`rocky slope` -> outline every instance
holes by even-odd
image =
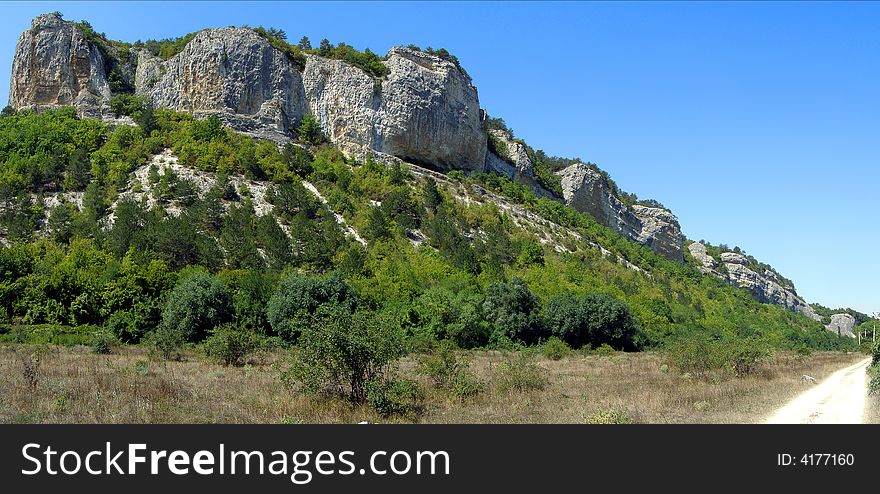
[[[794,312],[799,313],[818,321],[822,318],[798,295],[794,288],[781,281],[777,275],[769,270],[759,273],[751,269],[749,260],[741,254],[730,252],[722,252],[718,260],[708,254],[706,246],[698,241],[687,246],[691,256],[699,263],[698,267],[705,274],[711,274],[723,279],[734,285],[748,290],[755,298],[764,303],[781,305]]]
[[[9,101],[14,108],[41,108],[62,105],[76,106],[81,112],[91,115],[99,115],[109,99],[111,94],[105,71],[105,59],[99,48],[88,41],[83,33],[77,26],[51,14],[44,14],[32,20],[32,28],[22,33],[18,40],[13,62]]]
[[[674,260],[683,260],[683,247],[684,239],[677,218],[668,210],[637,205],[627,207],[615,194],[607,179],[590,166],[582,163],[576,163],[559,172],[565,202],[580,211],[588,212],[604,225],[613,229],[625,237],[648,246],[659,254]]]
[[[16,109],[73,105],[85,116],[107,119],[113,118],[108,106],[112,94],[109,73],[115,68],[133,89],[157,106],[190,112],[199,117],[214,113],[233,129],[281,143],[288,141],[304,114],[315,114],[330,140],[347,155],[358,157],[372,155],[388,160],[394,159],[435,170],[493,171],[528,185],[536,194],[559,200],[595,217],[600,223],[672,260],[683,261],[684,238],[676,216],[666,209],[624,203],[605,175],[585,164],[579,162],[558,172],[562,185],[562,198],[542,188],[535,178],[535,167],[524,144],[505,131],[487,131],[487,118],[470,77],[457,63],[413,48],[393,47],[382,61],[388,73],[379,79],[356,66],[306,53],[303,60],[292,57],[249,28],[206,29],[195,34],[183,50],[166,60],[132,47],[124,67],[113,43],[92,41],[79,25],[63,20],[55,14],[44,14],[33,20],[31,27],[20,36],[15,52],[9,104]],[[718,260],[700,256],[698,244],[691,244],[691,254],[701,261],[701,269],[751,291],[761,301],[778,304],[816,319],[815,312],[788,286],[778,280],[772,272],[757,273],[731,255]]]
[[[854,316],[846,313],[839,313],[831,315],[831,322],[826,327],[827,330],[844,336],[855,337],[852,331],[856,324],[856,320]]]

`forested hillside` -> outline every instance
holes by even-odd
[[[66,341],[116,340],[127,343],[149,342],[171,354],[176,346],[201,342],[213,334],[245,335],[247,340],[282,346],[296,343],[304,333],[345,316],[367,328],[379,323],[383,340],[398,341],[406,351],[429,348],[434,341],[447,339],[462,347],[506,348],[540,343],[554,337],[573,347],[606,345],[625,350],[659,348],[684,341],[713,345],[747,340],[770,349],[849,348],[852,340],[828,333],[821,324],[777,306],[759,303],[746,292],[699,272],[692,264],[670,261],[598,224],[591,216],[549,199],[537,197],[523,185],[494,174],[454,172],[445,176],[403,164],[351,161],[324,140],[314,119],[304,118],[299,141],[282,147],[225,129],[216,118],[195,121],[192,116],[116,97],[114,108],[139,124],[115,126],[77,117],[71,107],[40,112],[4,110],[0,123],[0,236],[0,317],[4,339]]]

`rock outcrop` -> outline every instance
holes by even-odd
[[[137,93],[147,96],[155,106],[171,108],[196,114],[214,113],[219,115],[226,123],[240,130],[254,132],[261,129],[286,133],[293,123],[300,120],[305,112],[303,88],[301,74],[284,53],[271,46],[268,41],[249,29],[223,28],[202,30],[177,54],[166,62],[144,51],[140,52],[135,80]]]
[[[234,129],[264,138],[285,139],[306,113],[316,114],[332,142],[351,155],[382,154],[438,169],[484,170],[487,144],[484,112],[480,109],[477,91],[469,76],[455,62],[405,46],[391,48],[384,61],[389,73],[380,80],[345,62],[306,54],[305,68],[251,29],[244,28],[222,28],[199,31],[178,54],[165,61],[143,50],[131,49],[132,60],[137,60],[136,71],[130,75],[136,93],[147,97],[155,106],[190,112],[198,117],[213,113]],[[90,42],[80,27],[53,14],[40,15],[19,39],[13,68],[10,103],[15,108],[73,105],[83,113],[94,115],[106,113],[111,91],[105,68],[118,64],[114,53],[105,53],[108,47]]]
[[[9,105],[16,109],[27,108],[38,109],[57,106],[73,105],[84,115],[100,115],[111,95],[110,87],[107,79],[105,58],[99,47],[89,41],[78,27],[55,14],[44,14],[35,18],[30,29],[22,33],[18,40],[13,63],[9,99]]]
[[[856,324],[856,320],[854,316],[846,313],[831,314],[831,321],[826,327],[827,330],[842,336],[856,337],[852,331]]]
[[[489,137],[499,148],[497,154],[490,149],[486,154],[486,170],[502,174],[512,179],[521,179],[534,180],[534,166],[525,147],[521,142],[514,140],[510,133],[503,130],[496,129],[488,131]]]
[[[648,246],[657,253],[673,260],[683,260],[683,247],[684,239],[677,218],[670,212],[664,209],[641,206],[627,207],[617,196],[608,180],[598,171],[586,164],[576,163],[558,172],[565,202],[579,211],[589,213],[600,223],[613,229],[625,237]]]
[[[720,265],[717,260],[707,253],[706,246],[698,242],[694,242],[688,246],[689,252],[700,264],[698,269],[705,274],[712,274],[735,286],[748,290],[759,302],[780,305],[793,312],[802,314],[818,322],[822,318],[797,293],[794,288],[781,281],[777,275],[769,270],[759,273],[751,269],[751,262],[743,255],[733,252],[724,252],[720,254]],[[718,266],[724,266],[725,270],[719,270]]]

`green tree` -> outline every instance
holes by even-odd
[[[326,141],[326,138],[324,134],[319,121],[311,114],[306,114],[297,128],[296,131],[302,141],[312,145],[318,145]]]
[[[298,47],[302,50],[313,50],[312,45],[308,36],[303,36],[298,43]]]
[[[283,374],[285,382],[302,387],[305,391],[314,392],[326,391],[347,396],[352,402],[361,403],[366,402],[368,385],[387,382],[390,369],[405,353],[404,337],[399,325],[385,314],[360,310],[353,313],[343,310],[336,310],[318,319],[314,323],[305,325],[289,367]]]
[[[358,306],[358,297],[348,283],[336,276],[321,278],[305,276],[293,272],[282,280],[267,304],[267,317],[274,331],[287,341],[296,341],[302,331],[310,325],[312,317],[317,311],[325,312],[337,310],[353,311]]]
[[[582,298],[569,293],[550,298],[545,308],[545,319],[549,331],[573,347],[578,347],[588,344],[596,348],[606,343],[618,349],[633,350],[637,347],[635,339],[639,327],[625,303],[611,296],[595,292]]]
[[[533,294],[524,281],[517,276],[506,282],[493,283],[488,286],[483,308],[486,319],[493,325],[493,338],[505,337],[528,344],[536,343],[546,336],[540,316],[540,302],[537,296]]]
[[[207,273],[200,271],[195,271],[181,280],[168,295],[167,301],[163,311],[160,326],[163,330],[178,334],[186,341],[195,342],[201,341],[216,327],[226,322],[231,322],[233,317],[233,310],[229,294],[226,288],[219,280]]]

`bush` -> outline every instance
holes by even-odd
[[[606,343],[604,343],[594,350],[594,352],[596,355],[604,357],[608,356],[612,356],[617,352],[613,347]]]
[[[745,376],[751,374],[755,371],[759,364],[772,356],[772,352],[768,346],[762,342],[751,338],[744,340],[732,340],[725,343],[722,352],[723,361],[727,368],[735,375],[739,377]]]
[[[503,335],[513,340],[528,344],[540,341],[544,335],[544,328],[539,313],[540,301],[529,289],[526,283],[518,277],[514,277],[510,281],[501,283],[493,283],[489,285],[483,307],[486,320],[491,321],[494,326],[494,333],[496,337]]]
[[[693,336],[688,338],[684,338],[666,346],[665,359],[669,365],[676,368],[681,372],[701,376],[713,369],[719,368],[721,364],[717,349],[709,339],[699,336]]]
[[[209,274],[197,270],[177,284],[170,294],[162,314],[162,319],[160,326],[168,332],[178,332],[184,341],[197,342],[203,340],[213,328],[221,324],[232,320],[233,310],[229,294],[225,286],[218,280]]]
[[[452,396],[454,396],[460,403],[465,399],[476,395],[484,391],[485,387],[485,383],[470,371],[462,371],[454,375],[447,388]]]
[[[572,294],[565,294],[552,298],[548,301],[544,311],[546,324],[550,332],[575,348],[588,344],[597,347],[606,343],[618,348],[632,350],[636,350],[635,337],[638,331],[638,326],[625,303],[611,296],[595,292],[582,298]]]
[[[324,134],[319,121],[311,114],[306,114],[302,119],[300,124],[296,129],[296,131],[302,141],[312,145],[319,145],[327,140]]]
[[[403,333],[398,324],[385,314],[362,311],[351,313],[341,308],[313,320],[313,322],[304,326],[288,368],[282,371],[281,378],[285,384],[298,386],[307,392],[314,393],[322,391],[343,396],[354,402],[361,403],[367,399],[367,383],[385,378],[389,369],[405,352]]]
[[[149,349],[148,352],[151,357],[158,358],[165,360],[180,360],[182,356],[182,349],[186,342],[181,332],[174,328],[169,326],[162,325],[154,331],[146,336],[145,341]]]
[[[515,391],[538,390],[543,389],[549,382],[546,369],[540,366],[531,359],[526,356],[521,354],[516,358],[508,358],[499,365],[496,370],[496,379],[498,387],[503,391],[517,390]]]
[[[571,351],[571,347],[566,343],[554,335],[542,345],[542,352],[544,356],[552,360],[559,360],[569,355]]]
[[[426,376],[431,379],[437,388],[444,388],[449,386],[454,378],[460,373],[467,368],[467,361],[459,357],[454,343],[448,340],[441,340],[436,346],[433,352],[429,355],[422,356],[419,360],[417,366],[417,373]]]
[[[590,424],[632,424],[633,421],[627,409],[618,407],[612,408],[603,408],[598,410],[592,414],[585,417],[585,423]]]
[[[319,310],[323,313],[332,313],[337,311],[352,312],[357,307],[358,298],[355,292],[347,282],[336,276],[321,278],[305,276],[297,273],[292,273],[282,280],[267,304],[267,318],[273,330],[286,341],[295,342],[305,327],[313,323],[313,317]]]
[[[203,349],[208,357],[220,362],[227,366],[231,365],[238,366],[243,364],[246,357],[257,350],[261,344],[259,338],[254,332],[237,328],[231,324],[225,324],[216,328],[203,344]]]
[[[101,354],[107,354],[111,353],[112,347],[116,346],[119,342],[111,332],[105,329],[101,329],[94,332],[91,341],[91,346],[94,353]]]
[[[382,416],[401,415],[408,415],[419,413],[422,408],[421,404],[424,398],[424,394],[418,384],[412,380],[382,379],[371,380],[367,385],[366,398],[369,406]]]

